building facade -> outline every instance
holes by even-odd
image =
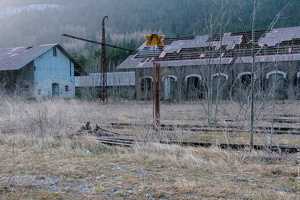
[[[85,73],[81,66],[58,44],[48,44],[29,47],[18,47],[14,48],[0,49],[0,91],[4,94],[22,96],[28,98],[42,97],[43,98],[48,97],[69,98],[73,98],[75,95],[75,75],[77,76]]]

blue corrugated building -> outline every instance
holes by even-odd
[[[49,97],[70,98],[75,97],[75,77],[85,73],[81,66],[58,44],[47,44],[43,45],[28,47],[20,47],[0,49],[0,92],[3,94],[7,94],[21,96],[29,98],[41,97],[45,98]]]

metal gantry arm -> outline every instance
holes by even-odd
[[[116,46],[108,44],[103,44],[103,43],[91,40],[82,38],[75,36],[67,34],[62,34],[62,36],[63,36],[75,39],[84,41],[92,43],[106,46],[122,50],[130,52],[134,52],[136,50],[132,50]]]
[[[108,19],[108,15],[103,18],[102,25],[102,41],[101,43],[96,41],[91,40],[78,37],[66,34],[62,34],[62,36],[69,37],[75,39],[84,41],[92,43],[101,45],[102,46],[101,57],[101,73],[102,77],[101,96],[101,100],[102,102],[106,102],[107,100],[107,78],[106,53],[106,46],[130,52],[135,52],[132,50],[128,49],[112,45],[106,44],[105,35],[105,19]]]

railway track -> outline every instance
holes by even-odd
[[[125,147],[133,147],[134,144],[137,143],[158,142],[164,144],[175,144],[183,146],[203,147],[207,147],[218,146],[219,148],[226,149],[233,149],[238,150],[248,148],[250,147],[249,144],[237,143],[215,143],[211,142],[191,141],[187,141],[165,140],[160,140],[156,141],[146,140],[138,140],[126,138],[111,138],[95,137],[91,137],[93,138],[100,141],[101,143],[109,145],[115,145]],[[300,146],[286,146],[274,145],[270,146],[262,145],[257,145],[257,144],[253,146],[255,150],[269,150],[278,152],[291,153],[295,153],[300,152]]]
[[[130,139],[123,139],[111,138],[95,137],[91,137],[94,139],[98,140],[102,143],[104,144],[117,146],[126,147],[133,147],[133,146],[135,142],[134,140]]]
[[[247,133],[251,132],[248,130],[244,130],[243,127],[235,125],[201,125],[181,124],[161,124],[161,130],[171,130],[169,131],[180,130],[194,131],[203,132],[219,132],[238,133]],[[268,133],[283,134],[300,135],[300,127],[274,126],[273,128],[265,126],[257,126],[255,132],[258,133]],[[115,129],[121,129],[133,127],[138,127],[147,128],[145,129],[152,127],[152,124],[148,124],[128,123],[111,123],[111,127]]]

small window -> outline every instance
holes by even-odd
[[[65,87],[65,92],[68,92],[69,90],[69,86],[67,84]]]
[[[53,49],[53,56],[56,57],[57,55],[57,51],[55,47]]]
[[[38,95],[41,95],[41,89],[38,89],[37,92]]]

